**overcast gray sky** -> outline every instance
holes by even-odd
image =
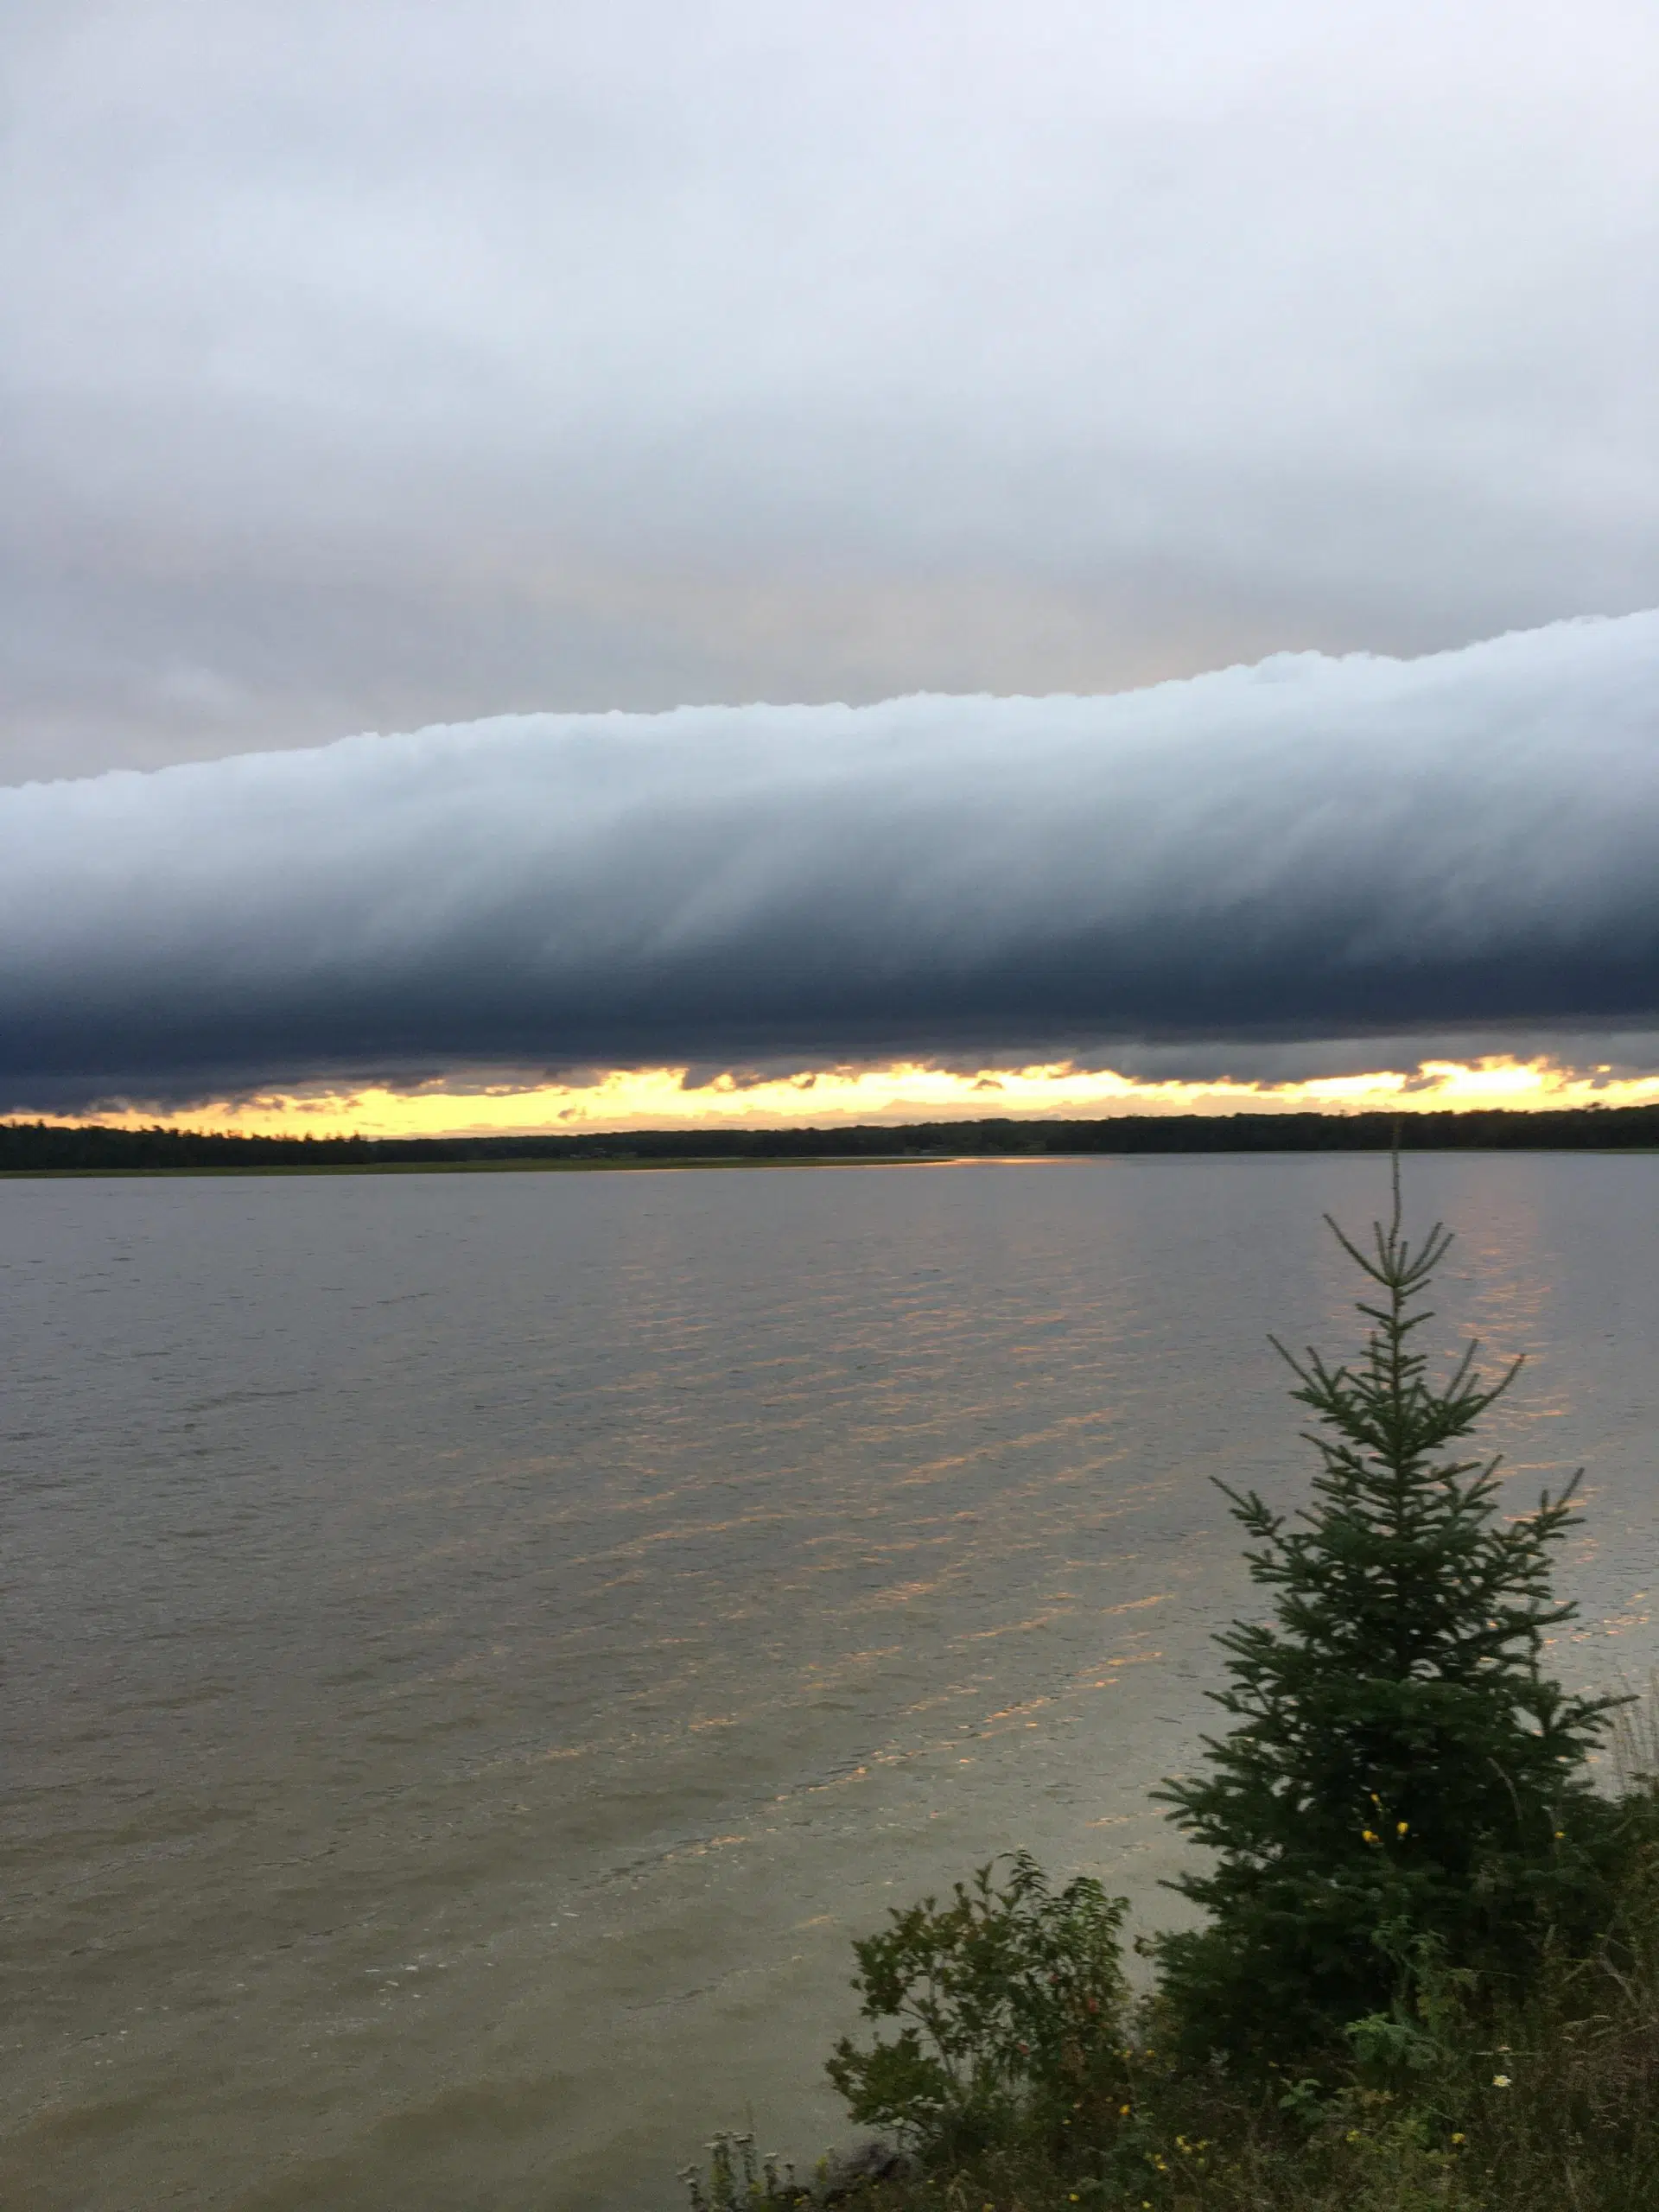
[[[11,0],[3,15],[4,147],[0,212],[3,713],[0,779],[84,773],[517,710],[876,698],[905,691],[1108,690],[1296,647],[1421,652],[1570,615],[1659,605],[1659,15],[1647,0]]]

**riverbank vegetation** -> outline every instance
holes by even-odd
[[[1363,1279],[1364,1349],[1351,1363],[1286,1355],[1316,1462],[1306,1509],[1287,1517],[1249,1492],[1227,1491],[1264,1612],[1221,1636],[1223,1729],[1207,1741],[1202,1766],[1160,1793],[1198,1851],[1179,1886],[1202,1912],[1197,1924],[1146,1944],[1150,1989],[1135,1997],[1120,1948],[1126,1906],[1086,1877],[1057,1886],[1020,1853],[904,1910],[855,1947],[865,2037],[842,2040],[828,2063],[853,2120],[892,2149],[804,2182],[730,2138],[688,2180],[694,2209],[849,2198],[879,2212],[1635,2212],[1659,2202],[1659,1712],[1564,1688],[1548,1670],[1548,1645],[1574,1611],[1552,1591],[1552,1560],[1576,1517],[1575,1483],[1517,1515],[1496,1467],[1466,1441],[1516,1370],[1483,1380],[1471,1347],[1436,1382],[1421,1344],[1427,1290],[1450,1240],[1438,1226],[1417,1246],[1402,1231],[1396,1155],[1393,1213],[1363,1245],[1337,1233]]]
[[[765,1128],[694,1128],[556,1135],[423,1138],[245,1136],[168,1128],[0,1122],[0,1175],[429,1171],[875,1161],[1191,1153],[1386,1151],[1396,1141],[1404,1150],[1659,1149],[1659,1105],[1527,1110],[1484,1109],[1394,1114],[1302,1112],[1112,1116],[1092,1120],[992,1118],[888,1126]]]

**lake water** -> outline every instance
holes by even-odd
[[[0,1312],[10,1365],[3,1421],[3,2202],[14,2212],[149,2212],[160,2205],[360,2212],[677,2206],[676,2167],[751,2109],[766,2140],[808,2159],[842,2129],[820,2068],[850,2009],[849,1940],[903,1901],[1015,1843],[1130,1891],[1147,1925],[1167,1915],[1172,1843],[1143,1793],[1190,1755],[1216,1665],[1207,1637],[1248,1596],[1213,1474],[1294,1498],[1309,1465],[1265,1331],[1344,1344],[1352,1284],[1319,1216],[1363,1223],[1384,1195],[1382,1161],[1289,1156],[747,1172],[16,1182],[0,1186]],[[1648,1593],[1659,1584],[1659,1157],[1437,1155],[1408,1160],[1409,1211],[1459,1230],[1440,1312],[1531,1364],[1492,1429],[1522,1497],[1584,1459],[1589,1516],[1560,1568],[1585,1616],[1556,1655],[1573,1681],[1642,1681],[1659,1655]]]

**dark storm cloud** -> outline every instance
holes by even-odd
[[[1297,656],[1108,698],[906,698],[868,708],[686,709],[664,716],[532,716],[0,792],[0,1070],[11,1109],[95,1096],[451,1069],[1099,1050],[1115,1041],[1297,1039],[1479,1028],[1655,1027],[1659,991],[1659,613],[1551,627],[1414,662]]]
[[[1298,646],[1416,652],[1572,614],[1659,603],[1659,14],[1641,0],[11,0],[0,30],[0,780],[207,756],[520,709],[660,708],[709,698],[875,699],[909,690],[1109,690]]]

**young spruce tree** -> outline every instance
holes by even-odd
[[[1291,2063],[1340,2047],[1344,2024],[1387,2005],[1425,1939],[1446,1965],[1522,1980],[1549,1936],[1579,1941],[1594,1921],[1595,1863],[1605,1827],[1584,1766],[1614,1699],[1569,1696],[1541,1670],[1544,1635],[1574,1612],[1551,1595],[1550,1554],[1573,1522],[1577,1478],[1520,1519],[1502,1512],[1495,1460],[1457,1458],[1453,1448],[1513,1381],[1520,1362],[1489,1385],[1475,1372],[1472,1342],[1438,1388],[1417,1345],[1424,1294],[1452,1239],[1438,1223],[1418,1248],[1402,1234],[1397,1153],[1391,1218],[1366,1250],[1329,1225],[1371,1286],[1358,1308],[1372,1325],[1363,1355],[1351,1367],[1281,1352],[1297,1377],[1293,1396],[1314,1414],[1314,1503],[1289,1521],[1254,1495],[1224,1488],[1247,1536],[1249,1574],[1273,1595],[1272,1618],[1223,1633],[1230,1685],[1214,1695],[1235,1724],[1223,1739],[1207,1739],[1208,1771],[1162,1789],[1173,1819],[1216,1856],[1175,1885],[1208,1911],[1206,1924],[1160,1939],[1163,1994],[1183,2042],[1249,2061]]]

